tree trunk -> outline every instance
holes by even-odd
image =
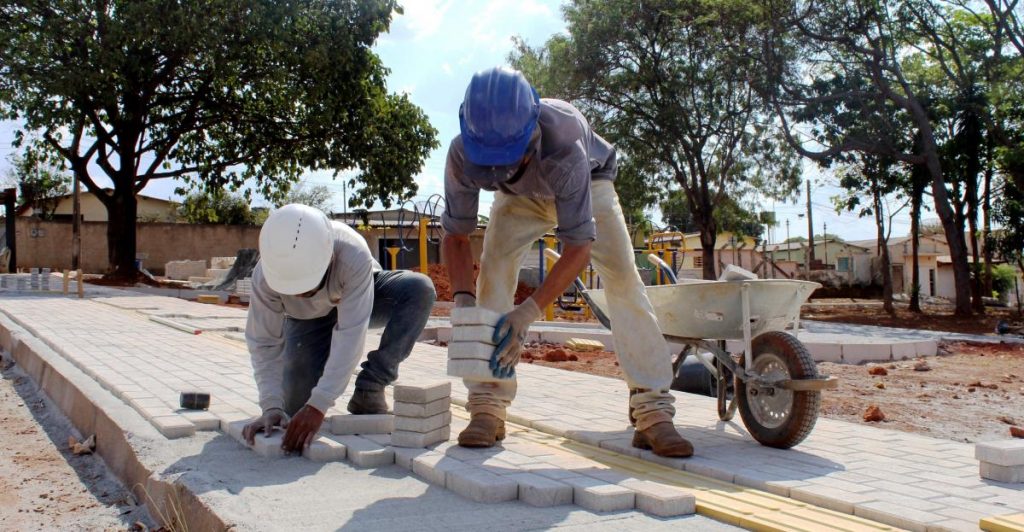
[[[993,175],[994,168],[993,153],[993,142],[989,139],[987,148],[986,167],[984,175],[982,198],[983,206],[982,253],[984,262],[983,291],[986,295],[992,295],[992,266],[991,231],[991,182]]]
[[[920,300],[920,283],[919,256],[920,234],[920,224],[921,210],[923,201],[922,194],[917,194],[915,189],[915,193],[912,198],[911,223],[912,267],[912,277],[909,310],[916,313],[921,313]]]
[[[702,225],[700,233],[702,248],[703,273],[702,276],[704,280],[715,280],[717,277],[716,269],[715,246],[717,238],[716,224],[713,221]]]
[[[942,224],[949,248],[953,268],[955,288],[955,315],[963,317],[972,315],[970,295],[970,271],[968,266],[966,245],[963,232],[958,230],[954,212],[951,207],[944,180],[937,148],[930,126],[926,125],[929,130],[921,135],[926,166],[930,175],[935,208]]]
[[[885,224],[880,191],[877,183],[872,183],[872,190],[874,206],[874,210],[877,232],[877,238],[881,245],[880,252],[882,263],[883,305],[883,309],[891,316],[895,316],[895,310],[893,302],[893,288],[891,267],[887,239],[885,235]]]
[[[136,266],[136,252],[137,248],[136,237],[137,200],[134,191],[134,179],[130,179],[126,185],[118,183],[115,188],[111,202],[108,206],[108,222],[107,226],[108,256],[109,265],[108,276],[118,280],[135,281],[139,272]]]

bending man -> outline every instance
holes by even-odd
[[[517,393],[513,369],[521,353],[528,327],[592,259],[606,289],[616,353],[630,389],[630,405],[636,426],[633,445],[663,456],[690,457],[693,447],[675,430],[673,398],[669,391],[672,374],[670,354],[635,266],[631,242],[613,184],[617,169],[614,147],[591,130],[587,121],[574,106],[559,100],[540,98],[520,72],[497,68],[477,73],[469,84],[459,113],[461,132],[451,143],[446,163],[443,253],[458,306],[478,305],[505,314],[499,332],[508,338],[498,346],[496,380],[491,382],[466,380],[471,423],[459,436],[460,446],[488,448],[504,437],[505,411]],[[513,298],[521,262],[536,240],[554,228],[563,245],[562,257],[531,297],[513,309]],[[476,227],[480,189],[496,192],[485,236],[479,276],[474,294],[472,257],[467,235]]]
[[[407,271],[382,271],[361,235],[347,225],[330,221],[324,213],[312,207],[294,204],[275,210],[263,225],[259,239],[260,259],[253,272],[253,287],[245,335],[250,352],[263,415],[245,427],[242,435],[252,445],[255,434],[263,430],[268,437],[276,427],[286,428],[283,446],[286,451],[299,451],[314,440],[326,413],[344,391],[363,352],[367,327],[385,326],[379,348],[369,353],[356,380],[355,389],[347,408],[352,414],[383,414],[388,410],[383,389],[398,378],[398,364],[408,356],[427,320],[436,295],[431,280],[424,275]]]

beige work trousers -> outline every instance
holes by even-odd
[[[598,233],[591,249],[591,260],[602,281],[606,293],[616,355],[630,389],[643,389],[629,399],[640,431],[658,422],[671,421],[674,415],[673,397],[668,391],[672,379],[671,352],[663,337],[635,264],[632,245],[613,183],[607,180],[592,181],[591,198]],[[496,192],[484,240],[480,271],[477,282],[477,305],[502,313],[513,309],[520,265],[533,243],[555,227],[557,220],[554,200],[541,200]],[[469,394],[467,409],[470,413],[488,413],[505,420],[506,410],[516,395],[517,383],[514,378],[498,381],[463,380]]]

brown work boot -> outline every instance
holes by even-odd
[[[470,424],[458,435],[458,444],[463,447],[480,448],[491,447],[498,441],[505,439],[505,422],[494,415],[483,413],[472,414]]]
[[[388,414],[388,407],[383,390],[369,390],[356,388],[347,406],[347,410],[354,415],[363,415]]]
[[[643,449],[652,450],[657,456],[681,458],[693,456],[693,445],[679,434],[672,423],[668,421],[664,421],[655,424],[642,431],[635,431],[632,443],[633,447]]]

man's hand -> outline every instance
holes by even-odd
[[[492,340],[497,344],[490,361],[490,367],[495,378],[511,378],[514,374],[514,369],[520,358],[529,326],[541,316],[541,310],[531,296],[512,311],[502,316],[496,325]]]
[[[243,429],[243,437],[249,446],[254,445],[255,434],[261,431],[265,433],[265,437],[270,437],[275,427],[279,427],[285,430],[289,425],[289,418],[281,408],[270,408],[263,413],[258,419],[246,425]]]
[[[302,452],[302,449],[308,447],[315,439],[326,415],[315,408],[307,404],[294,416],[288,424],[287,430],[283,442],[282,447],[285,452]]]

